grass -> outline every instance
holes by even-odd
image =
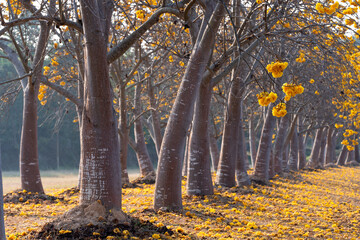
[[[175,213],[167,212],[152,212],[154,185],[142,185],[137,188],[127,188],[123,190],[123,211],[132,216],[149,221],[159,227],[165,226],[186,239],[360,239],[360,167],[341,167],[317,171],[296,173],[287,178],[276,177],[269,186],[260,186],[256,185],[246,188],[216,188],[215,195],[204,197],[191,197],[183,195],[184,210]],[[41,204],[25,203],[13,204],[9,203],[5,204],[7,234],[13,239],[25,239],[29,232],[39,230],[44,223],[50,221],[77,204],[78,195],[69,196],[68,202],[60,202]],[[169,237],[164,234],[160,233],[155,236],[164,239]],[[56,196],[60,195],[60,191],[52,191],[52,195]],[[114,239],[109,236],[101,236],[101,239]],[[185,181],[183,181],[183,193],[185,193]]]

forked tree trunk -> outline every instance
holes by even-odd
[[[307,165],[310,168],[315,168],[319,167],[319,160],[321,148],[321,144],[323,129],[321,128],[319,128],[316,133],[314,141],[312,150],[309,161]]]
[[[282,158],[284,149],[284,145],[287,129],[288,131],[290,121],[289,114],[286,115],[280,119],[280,122],[278,128],[274,145],[274,148],[273,153],[274,151],[273,158],[274,168],[275,174],[281,174],[283,170],[283,165]]]
[[[212,89],[210,81],[212,79],[207,79],[202,82],[196,103],[195,108],[192,128],[190,140],[188,168],[187,191],[187,195],[198,195],[202,196],[207,195],[211,195],[214,193],[213,189],[211,173],[211,167],[209,145],[209,136],[207,132],[209,128],[209,118]]]
[[[298,134],[296,130],[295,130],[291,139],[290,144],[290,148],[289,165],[289,169],[292,171],[296,171],[298,170],[299,154]]]
[[[27,191],[43,193],[44,192],[41,180],[39,168],[38,155],[37,128],[37,99],[40,81],[44,59],[44,54],[47,45],[51,24],[44,22],[40,22],[40,32],[33,62],[34,73],[32,77],[28,79],[28,82],[25,89],[23,89],[24,96],[23,117],[23,121],[20,146],[20,169],[21,187]]]
[[[134,126],[134,130],[136,146],[136,154],[138,161],[141,176],[146,176],[150,174],[154,174],[155,173],[149,154],[146,146],[141,117],[140,117],[135,121]],[[135,88],[135,92],[134,111],[137,118],[141,113],[141,83],[138,83]]]
[[[224,14],[224,10],[223,3],[207,2],[207,7],[201,29],[191,55],[182,81],[177,94],[166,128],[161,148],[155,188],[154,207],[155,210],[164,209],[171,210],[182,209],[181,188],[181,167],[186,135],[192,118],[193,109],[198,93],[202,78],[211,55],[215,41],[216,33]]]
[[[346,146],[344,145],[342,148],[342,149],[338,157],[337,162],[336,164],[341,166],[345,165],[345,163],[348,151]]]
[[[272,114],[272,110],[273,104],[270,104],[268,107],[267,113],[263,127],[260,139],[256,160],[254,171],[252,178],[252,180],[263,184],[267,184],[269,180],[269,170],[272,142],[272,136],[276,119]]]
[[[80,205],[88,205],[99,199],[107,209],[121,209],[121,187],[119,145],[119,141],[117,131],[117,124],[112,103],[112,95],[109,77],[109,69],[106,57],[107,49],[107,45],[113,5],[112,1],[81,0],[80,5],[84,34],[84,58],[85,62],[84,93],[84,108],[82,116],[82,127],[81,131],[82,151],[81,168]]]

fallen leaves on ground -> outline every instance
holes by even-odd
[[[145,222],[149,222],[160,229],[165,227],[176,234],[176,238],[193,239],[332,239],[360,239],[360,167],[342,167],[323,170],[311,171],[303,171],[299,173],[295,173],[285,178],[277,177],[267,186],[254,185],[246,188],[226,188],[216,187],[214,196],[196,197],[183,196],[183,202],[184,210],[179,212],[156,212],[152,210],[154,185],[143,184],[136,188],[123,188],[123,211],[132,217]],[[54,202],[46,201],[38,203],[27,202],[5,203],[5,217],[8,239],[27,239],[32,231],[39,231],[43,225],[78,204],[78,193],[74,191],[70,195],[68,190],[59,191],[51,194],[58,199]],[[149,239],[157,239],[172,238],[172,236],[160,231],[153,232]],[[95,233],[92,239],[107,239],[103,235],[99,235]],[[137,239],[129,233],[128,239]],[[183,181],[183,193],[185,193],[185,181]],[[116,239],[116,236],[106,236],[110,239]]]

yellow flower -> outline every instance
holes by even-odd
[[[173,61],[173,56],[171,54],[169,57],[169,62],[173,62],[174,60]]]
[[[318,95],[319,95],[319,93],[316,89],[315,94]]]
[[[282,77],[283,73],[283,71],[287,68],[288,64],[287,62],[280,62],[276,61],[278,62],[273,62],[270,64],[268,64],[266,68],[269,73],[272,73],[272,75],[274,78],[278,78]]]
[[[315,82],[314,78],[313,80],[312,78],[309,82],[312,84]]]
[[[272,112],[273,116],[280,117],[282,117],[286,115],[287,114],[286,105],[285,103],[280,103],[272,109]]]
[[[145,11],[143,10],[137,10],[136,13],[136,18],[140,19],[144,19],[145,17]]]
[[[158,234],[154,234],[153,233],[152,238],[156,239],[160,239],[160,235]]]

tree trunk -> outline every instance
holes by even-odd
[[[40,22],[40,34],[38,40],[33,63],[34,75],[29,78],[25,89],[23,89],[24,102],[23,111],[23,121],[20,146],[20,169],[21,187],[27,191],[43,193],[44,192],[41,180],[39,168],[38,155],[37,128],[37,99],[40,81],[44,59],[44,52],[45,52],[48,40],[50,28],[50,24],[46,22]]]
[[[160,119],[157,109],[156,111],[157,107],[154,92],[152,84],[150,80],[148,80],[148,93],[150,105],[151,109],[152,125],[154,136],[154,141],[157,153],[157,154],[159,157],[162,140],[162,137],[160,123]]]
[[[0,143],[0,239],[4,239],[5,240],[6,238],[5,226],[4,219],[4,207],[3,190],[3,184],[2,171],[2,167],[1,150],[1,141]]]
[[[136,154],[138,161],[141,176],[146,176],[150,174],[155,174],[155,173],[149,154],[146,146],[141,117],[138,117],[134,124],[134,130],[136,145]],[[136,117],[140,115],[141,113],[141,83],[138,83],[135,88],[135,94],[134,109],[135,115]]]
[[[345,164],[347,164],[353,161],[354,161],[355,157],[355,152],[353,151],[348,151],[346,159]]]
[[[299,152],[299,168],[300,170],[304,168],[306,165],[306,155],[304,143],[303,136],[304,135],[300,133],[302,130],[303,129],[300,117],[298,119],[299,128],[298,126],[299,135],[298,133]]]
[[[251,184],[250,179],[247,173],[248,165],[248,160],[246,150],[246,145],[244,133],[243,122],[243,118],[242,105],[240,101],[240,112],[238,132],[237,150],[236,169],[236,173],[235,171],[236,177],[236,181],[238,186],[246,186]]]
[[[289,165],[289,169],[292,171],[297,171],[298,169],[299,155],[298,157],[299,152],[298,135],[297,130],[295,130],[291,139],[290,144],[290,148]]]
[[[217,139],[215,137],[211,132],[209,129],[209,133],[210,151],[212,163],[213,168],[216,173],[218,165],[220,155],[217,143]]]
[[[198,195],[202,196],[207,195],[211,195],[214,193],[213,189],[211,173],[211,167],[209,145],[209,136],[207,132],[209,128],[209,118],[212,89],[210,81],[212,79],[205,79],[207,80],[202,82],[196,103],[195,108],[192,128],[190,140],[188,169],[187,190],[187,195]]]
[[[333,127],[329,127],[327,133],[325,152],[325,160],[324,165],[334,162],[332,154],[333,145],[333,135],[334,129]]]
[[[186,135],[192,118],[193,109],[198,93],[202,78],[211,55],[215,41],[216,32],[224,14],[224,10],[223,3],[207,2],[208,5],[206,10],[201,29],[191,55],[182,81],[177,94],[165,131],[163,141],[161,147],[155,188],[154,207],[155,210],[163,209],[171,210],[182,209],[181,190],[181,178],[182,150],[184,149]],[[215,8],[210,7],[216,4]]]
[[[80,202],[81,205],[88,205],[99,199],[107,209],[121,209],[121,188],[119,142],[117,131],[117,124],[112,104],[112,93],[109,78],[109,69],[106,58],[108,37],[113,6],[111,1],[80,0],[80,5],[84,34],[84,42],[85,46],[84,55],[85,64],[84,91],[84,107],[82,117],[81,139],[83,148],[82,149],[81,169]]]
[[[355,145],[355,150],[354,148],[355,154],[355,161],[359,163],[360,163],[360,160],[359,147],[358,145]]]
[[[267,113],[263,127],[260,139],[256,160],[254,171],[254,175],[252,176],[252,180],[263,184],[267,184],[269,180],[269,169],[272,141],[272,136],[276,119],[272,114],[273,103],[268,106]]]
[[[251,169],[252,167],[253,169],[256,158],[256,138],[254,122],[254,116],[252,115],[249,119],[249,123],[248,121],[249,127],[249,146],[250,150],[251,164]]]
[[[316,133],[314,141],[312,150],[308,164],[307,164],[309,168],[318,168],[319,166],[319,161],[321,146],[322,135],[323,129],[321,128],[319,128]]]
[[[346,157],[347,157],[347,153],[348,151],[346,146],[344,145],[338,157],[337,162],[336,164],[341,166],[345,165]]]
[[[324,129],[323,134],[321,141],[321,147],[319,157],[318,164],[319,162],[319,167],[323,167],[324,166],[326,150],[327,136],[325,136],[325,131]]]
[[[129,130],[127,124],[127,114],[126,95],[126,91],[125,87],[126,87],[125,83],[121,83],[120,86],[120,90],[119,107],[120,111],[119,112],[119,129],[120,133],[119,137],[120,145],[120,153],[121,175],[121,180],[122,184],[126,184],[129,183],[129,178],[127,168],[128,147],[129,141]]]
[[[282,159],[284,148],[284,144],[286,136],[287,129],[289,128],[289,123],[290,121],[289,114],[286,115],[280,119],[280,122],[278,128],[274,145],[274,152],[273,156],[274,160],[273,159],[274,164],[274,168],[275,174],[281,174],[283,170],[283,164]]]
[[[189,138],[191,138],[191,134],[188,133],[186,137],[186,140],[184,154],[183,163],[182,172],[182,176],[187,176],[188,172],[189,162],[189,148],[191,139]]]

